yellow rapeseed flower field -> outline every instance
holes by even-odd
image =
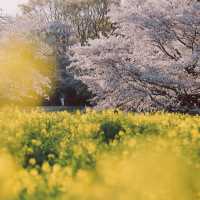
[[[66,112],[52,113],[46,113],[41,110],[35,109],[27,111],[16,108],[1,108],[0,114],[0,200],[134,200],[200,200],[200,117],[179,114],[157,113],[152,114],[148,113],[144,114],[128,113],[121,112],[115,113],[111,110],[107,110],[99,112],[89,109],[82,113],[80,112],[70,113]]]

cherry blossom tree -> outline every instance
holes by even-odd
[[[90,40],[90,46],[84,47],[74,46],[75,58],[75,62],[68,68],[72,71],[82,80],[86,83],[96,96],[94,100],[99,108],[111,107],[115,107],[127,110],[142,111],[149,111],[160,110],[190,112],[198,113],[200,108],[200,1],[190,0],[115,0],[111,3],[109,16],[118,27],[109,38],[101,37],[100,39]]]
[[[56,59],[56,65],[53,79],[54,79],[53,91],[55,96],[61,99],[70,99],[69,93],[77,95],[77,99],[81,102],[86,100],[90,94],[87,90],[87,86],[83,85],[80,80],[75,80],[73,75],[66,71],[66,67],[70,64],[69,56],[70,52],[70,46],[76,43],[80,43],[82,46],[87,44],[89,38],[93,38],[99,37],[102,33],[105,37],[107,33],[111,28],[111,25],[108,21],[107,15],[108,11],[108,0],[78,0],[74,1],[66,0],[30,0],[20,6],[23,12],[20,22],[31,25],[28,32],[35,38],[39,38],[46,46],[50,46]],[[50,51],[43,51],[43,54],[48,55]],[[60,99],[60,101],[63,106],[63,102]]]
[[[3,31],[5,30],[8,23],[9,23],[10,19],[4,12],[3,9],[0,8],[0,36],[1,36]]]

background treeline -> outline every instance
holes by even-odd
[[[200,2],[196,0],[142,0],[82,0],[77,1],[57,0],[30,0],[27,4],[20,5],[22,14],[16,18],[12,18],[1,15],[1,36],[3,40],[13,33],[19,37],[35,44],[37,40],[39,54],[43,59],[54,60],[56,68],[52,68],[52,73],[43,73],[44,76],[49,78],[49,87],[52,94],[46,96],[46,105],[56,105],[62,103],[61,98],[68,105],[93,105],[99,108],[117,107],[125,110],[144,111],[153,111],[160,110],[199,113],[200,105]]]

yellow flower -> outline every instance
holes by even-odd
[[[48,157],[48,159],[54,159],[55,157],[55,155],[53,154],[49,154]]]
[[[121,137],[125,135],[126,134],[122,131],[119,131],[119,136],[121,136]]]
[[[30,172],[31,175],[35,177],[38,176],[38,171],[36,169],[32,169]]]
[[[128,144],[129,147],[134,147],[136,144],[137,143],[135,139],[129,139]]]
[[[16,135],[17,138],[19,138],[24,134],[21,132],[17,132]]]
[[[45,162],[42,166],[43,173],[44,172],[49,173],[51,169],[48,162]]]
[[[56,163],[53,167],[53,172],[56,173],[60,171],[61,170],[61,166],[57,164]]]
[[[177,136],[177,132],[175,131],[170,131],[168,134],[168,136],[172,138]]]
[[[183,140],[183,145],[188,145],[190,142],[186,139]]]
[[[42,134],[46,134],[47,133],[46,129],[42,129],[41,132]]]
[[[89,153],[91,154],[95,152],[96,150],[96,145],[94,143],[90,142],[88,143],[87,144],[87,148]]]
[[[27,148],[26,152],[30,154],[33,153],[33,149],[29,147],[30,148]]]
[[[129,155],[129,152],[125,150],[124,152],[123,150],[123,156],[125,156]]]
[[[30,166],[31,165],[35,165],[36,164],[36,160],[33,158],[32,157],[29,161]]]
[[[34,139],[30,142],[32,142],[32,144],[36,146],[40,146],[41,145],[41,141]]]
[[[37,140],[36,139],[32,139],[31,142],[34,146],[35,145],[37,144]]]
[[[82,148],[80,147],[81,146],[75,145],[73,149],[74,152],[76,156],[80,156],[82,153]]]
[[[200,138],[200,134],[199,131],[198,131],[195,129],[191,131],[191,134],[193,139],[197,139]]]

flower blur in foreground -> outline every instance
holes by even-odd
[[[17,174],[17,168],[15,162],[13,161],[11,156],[4,153],[0,153],[0,190],[0,199],[10,199],[14,198],[17,193],[19,192],[17,186],[18,188],[17,181],[15,183],[15,178]]]
[[[16,108],[1,108],[0,113],[0,184],[1,188],[0,193],[0,199],[7,200],[33,200],[37,199],[54,200],[74,200],[78,199],[83,200],[100,200],[104,199],[119,200],[130,200],[134,199],[141,200],[196,200],[200,199],[200,191],[199,187],[200,173],[199,151],[200,117],[187,115],[163,113],[145,114],[139,114],[118,112],[118,116],[111,110],[101,112],[89,111],[85,113],[76,112],[74,113],[63,112],[55,113],[46,113],[38,109],[27,112]]]
[[[47,96],[50,91],[51,87],[51,80],[53,69],[54,63],[53,59],[48,58],[48,59],[38,53],[40,48],[39,44],[35,43],[28,42],[24,40],[14,37],[9,40],[1,41],[0,54],[0,92],[1,96],[0,101],[0,105],[2,105],[10,103],[24,105],[39,105],[42,97]]]

